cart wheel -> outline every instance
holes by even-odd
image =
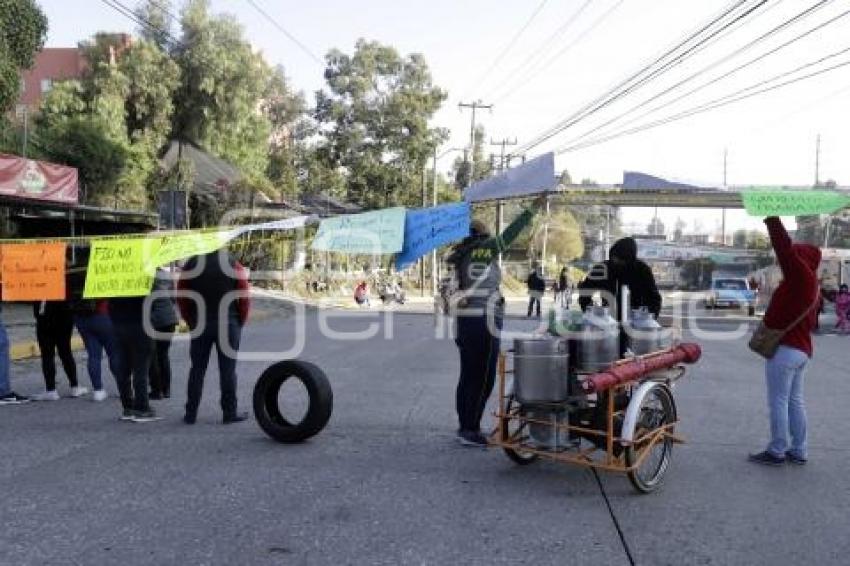
[[[314,364],[298,360],[286,360],[274,364],[265,370],[256,383],[253,395],[253,406],[256,419],[263,431],[276,440],[285,443],[296,443],[301,442],[319,433],[329,421],[332,412],[333,396],[330,384],[324,372]],[[299,380],[305,387],[310,402],[305,415],[296,423],[291,422],[282,414],[278,398],[281,387],[290,377]]]
[[[626,464],[629,468],[634,465],[643,457],[640,466],[627,474],[634,488],[643,493],[649,493],[655,491],[662,483],[670,463],[672,452],[672,441],[669,437],[665,438],[649,447],[644,443],[628,446],[625,451]],[[675,404],[669,389],[665,386],[660,384],[654,384],[640,400],[639,412],[632,438],[638,438],[668,423],[675,422],[676,418],[676,411]]]
[[[516,436],[521,430],[527,428],[528,424],[509,418],[503,418],[501,423],[502,431],[502,441],[506,441],[512,437]],[[532,452],[529,452],[507,448],[502,448],[506,455],[515,463],[521,465],[527,465],[532,463],[537,460],[538,455]],[[514,401],[509,396],[506,411],[509,412]]]

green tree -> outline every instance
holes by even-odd
[[[135,9],[135,16],[144,23],[138,30],[140,37],[158,46],[161,51],[167,52],[172,42],[172,28],[171,13],[173,13],[172,4],[170,0],[148,0],[143,4]]]
[[[474,174],[472,180],[469,173],[472,166],[472,156],[470,156],[468,150],[464,152],[463,157],[457,157],[453,164],[453,172],[456,190],[460,193],[471,184],[486,178],[491,175],[493,172],[489,159],[485,158],[484,151],[485,137],[486,133],[483,126],[477,125],[475,131],[475,143],[473,151],[474,161]]]
[[[279,66],[272,71],[263,99],[262,108],[269,120],[271,127],[268,162],[266,173],[267,177],[276,188],[277,196],[293,199],[298,194],[299,171],[304,169],[303,150],[308,138],[317,132],[306,112],[306,102],[301,92],[295,92],[286,76],[283,68]]]
[[[34,62],[34,56],[43,47],[48,27],[47,18],[36,3],[32,0],[0,0],[0,116],[12,107],[20,94],[20,71],[31,67]]]
[[[354,53],[349,55],[335,49],[327,54],[325,76],[328,89],[317,92],[315,116],[322,131],[329,161],[346,172],[346,198],[370,207],[404,204],[413,205],[420,201],[421,174],[435,147],[445,138],[445,131],[428,128],[428,122],[446,97],[446,93],[433,84],[430,71],[423,57],[417,53],[402,57],[394,48],[361,39],[356,43]]]
[[[548,217],[544,214],[535,215],[530,232],[529,257],[538,257],[543,251],[544,239],[547,258],[541,258],[547,262],[555,255],[555,264],[559,265],[581,257],[584,252],[584,246],[581,228],[575,217],[566,208],[552,211]]]

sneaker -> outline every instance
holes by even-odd
[[[81,386],[75,386],[70,388],[70,396],[73,398],[78,398],[88,393],[88,388]]]
[[[162,420],[162,417],[157,416],[153,410],[148,410],[146,411],[134,411],[131,418],[132,422],[139,423],[153,422],[155,421]]]
[[[748,458],[751,462],[765,465],[776,466],[780,466],[784,464],[786,460],[784,456],[782,457],[776,456],[768,451],[764,451],[756,454],[750,454]]]
[[[457,439],[460,444],[464,446],[486,448],[488,444],[487,438],[478,431],[458,431]]]
[[[805,465],[808,461],[806,457],[797,456],[792,451],[787,451],[785,454],[785,458],[787,462],[792,464],[799,465]]]
[[[29,398],[25,396],[19,395],[11,391],[4,395],[0,396],[0,405],[7,405],[22,404],[30,402]]]
[[[132,409],[122,409],[122,414],[119,420],[124,421],[131,421],[133,420],[134,412]]]
[[[246,421],[248,418],[248,414],[244,412],[228,416],[225,416],[223,419],[222,424],[231,424]]]
[[[100,402],[106,400],[108,396],[106,391],[102,389],[94,390],[94,391],[92,395],[92,400],[96,402]]]
[[[60,396],[56,390],[50,390],[34,395],[32,398],[33,401],[60,401]]]

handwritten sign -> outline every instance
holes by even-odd
[[[214,232],[197,232],[180,234],[162,237],[160,245],[152,259],[152,267],[158,267],[188,257],[210,253],[224,246],[233,236],[233,231],[216,231]]]
[[[162,238],[136,238],[119,240],[93,240],[92,243],[83,296],[89,298],[122,297],[144,296],[150,292],[153,281],[153,260],[156,256],[162,243]]]
[[[401,251],[403,244],[405,217],[405,209],[401,207],[392,208],[358,214],[342,216],[322,220],[317,234],[312,244],[314,250],[329,251],[352,254],[392,254]]]
[[[403,249],[396,257],[396,268],[400,270],[435,248],[461,239],[469,235],[470,223],[470,205],[466,203],[458,203],[417,210],[410,210],[406,213]]]
[[[756,216],[789,216],[827,214],[835,212],[850,205],[850,195],[832,191],[817,190],[805,191],[770,190],[756,190],[742,192],[741,196],[745,208],[749,215]]]
[[[2,258],[0,269],[2,280],[3,301],[11,301],[65,300],[66,296],[65,281],[65,262],[66,244],[61,242],[46,243],[8,244],[0,247]]]

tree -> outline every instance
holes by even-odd
[[[531,235],[529,249],[529,256],[534,257],[543,252],[543,244],[545,239],[547,257],[542,259],[547,262],[554,255],[558,264],[565,263],[581,257],[584,252],[584,247],[581,228],[573,215],[566,209],[551,212],[548,217],[544,214],[535,215],[530,231]]]
[[[35,55],[43,47],[48,27],[47,18],[36,3],[32,0],[0,0],[0,116],[12,108],[20,93],[20,70],[29,68],[33,65]]]
[[[317,92],[315,117],[319,125],[330,162],[345,171],[347,199],[369,207],[419,203],[422,172],[435,147],[446,137],[444,131],[427,127],[428,123],[446,97],[446,93],[433,84],[431,73],[421,54],[402,56],[392,47],[361,39],[356,43],[354,53],[349,55],[335,49],[327,53],[325,75],[327,89]]]
[[[266,92],[263,98],[263,111],[267,115],[271,125],[271,142],[269,146],[269,158],[266,174],[277,190],[278,196],[294,198],[298,193],[299,170],[305,166],[301,150],[309,137],[315,134],[316,130],[306,113],[306,104],[303,94],[292,89],[282,67],[278,66],[274,69],[268,83]]]
[[[571,176],[568,170],[565,169],[561,174],[559,178],[559,184],[567,186],[568,185],[572,185],[573,183]]]
[[[137,18],[147,25],[142,25],[139,29],[139,35],[144,39],[158,46],[161,51],[167,52],[172,42],[171,37],[172,27],[171,23],[172,4],[170,0],[147,0],[144,4],[140,6],[134,11]]]
[[[460,193],[467,187],[473,183],[486,178],[492,174],[492,168],[489,161],[484,158],[485,128],[479,124],[475,130],[475,144],[473,152],[475,172],[472,179],[470,179],[470,169],[472,166],[473,157],[469,155],[468,149],[464,151],[464,156],[456,158],[453,164],[453,172],[456,189]]]

